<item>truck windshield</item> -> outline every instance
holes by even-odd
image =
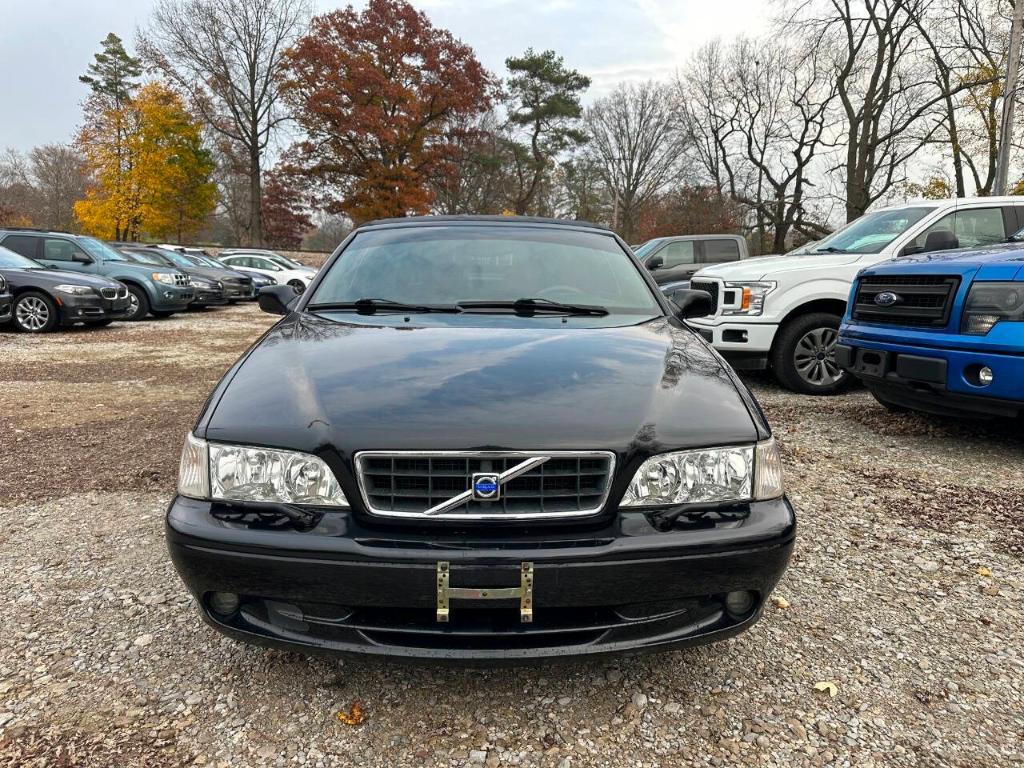
[[[888,210],[865,214],[816,244],[812,250],[813,253],[845,252],[850,253],[875,254],[880,252],[890,243],[936,208],[929,206],[920,206]]]
[[[655,238],[644,243],[635,249],[634,252],[638,258],[642,259],[663,241],[663,238]]]
[[[613,314],[660,315],[662,311],[635,262],[609,234],[552,227],[518,227],[509,225],[453,226],[429,225],[372,230],[358,234],[329,269],[309,301],[310,305],[329,305],[371,298],[411,305],[453,305],[465,302],[514,302],[525,298],[600,307]]]

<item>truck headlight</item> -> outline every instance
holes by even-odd
[[[175,284],[175,274],[171,273],[154,272],[152,275],[152,279],[157,282],[173,285]]]
[[[58,292],[70,295],[78,296],[93,295],[94,293],[93,289],[86,286],[66,284],[61,284],[54,287],[54,290]]]
[[[753,282],[726,282],[724,286],[726,291],[730,290],[738,292],[739,306],[723,307],[723,315],[734,315],[753,316],[762,314],[765,299],[777,286],[776,281],[755,281]]]
[[[1024,322],[1024,282],[976,282],[970,287],[961,324],[961,333],[968,335],[986,335],[999,321]]]
[[[774,438],[753,445],[699,449],[661,454],[647,459],[641,466],[632,480],[620,505],[626,507],[661,506],[691,504],[711,504],[723,502],[739,502],[777,498],[784,493],[780,453]]]
[[[197,438],[190,433],[183,449],[179,471],[178,493],[184,496],[201,499],[252,502],[271,502],[306,505],[348,507],[348,502],[335,477],[327,465],[318,457],[301,452],[213,443]]]

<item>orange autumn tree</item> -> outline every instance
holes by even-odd
[[[291,169],[305,175],[324,189],[328,211],[345,214],[358,223],[374,218],[426,213],[434,200],[427,181],[444,167],[451,153],[450,130],[455,123],[489,108],[496,85],[490,74],[479,64],[472,49],[453,37],[449,31],[433,27],[427,17],[402,0],[371,0],[362,13],[350,7],[313,18],[310,30],[286,55],[281,92],[306,136],[287,153]]]

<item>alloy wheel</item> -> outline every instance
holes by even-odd
[[[835,362],[835,349],[839,334],[834,328],[824,327],[810,330],[799,339],[794,350],[794,365],[799,376],[807,383],[815,387],[825,387],[833,385],[844,378],[846,374]]]
[[[129,316],[133,319],[135,319],[137,314],[139,311],[139,300],[137,296],[133,291],[129,291],[130,314]]]
[[[50,319],[50,309],[42,299],[34,296],[29,296],[18,301],[15,313],[18,324],[24,329],[31,332],[38,332],[46,326]]]

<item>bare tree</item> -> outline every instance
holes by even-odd
[[[74,210],[75,201],[85,196],[86,176],[83,158],[71,147],[61,144],[46,144],[32,149],[29,154],[29,166],[38,204],[38,211],[34,223],[45,228],[57,230],[69,230],[75,227],[76,221]]]
[[[588,149],[614,199],[615,212],[613,226],[625,239],[632,240],[640,210],[678,174],[682,139],[671,105],[667,87],[651,82],[640,84],[619,85],[608,97],[597,100],[586,112],[585,129],[590,138]]]
[[[247,230],[251,243],[262,244],[262,169],[265,153],[277,128],[286,118],[279,107],[278,78],[284,51],[301,33],[310,13],[309,0],[157,0],[150,28],[141,36],[140,49],[147,60],[188,91],[209,127],[233,143],[246,160],[249,185]]]
[[[783,251],[793,230],[814,238],[826,231],[807,211],[815,160],[826,145],[836,88],[828,70],[815,50],[790,49],[774,41],[739,39],[725,52],[715,43],[701,49],[677,81],[677,91],[692,147],[708,178],[734,201],[744,204],[753,218],[759,248],[766,246],[774,252]]]
[[[449,151],[447,159],[430,183],[435,196],[434,209],[440,214],[499,214],[514,194],[515,185],[511,141],[496,112],[488,112],[481,116],[462,121],[451,130],[448,137]]]

